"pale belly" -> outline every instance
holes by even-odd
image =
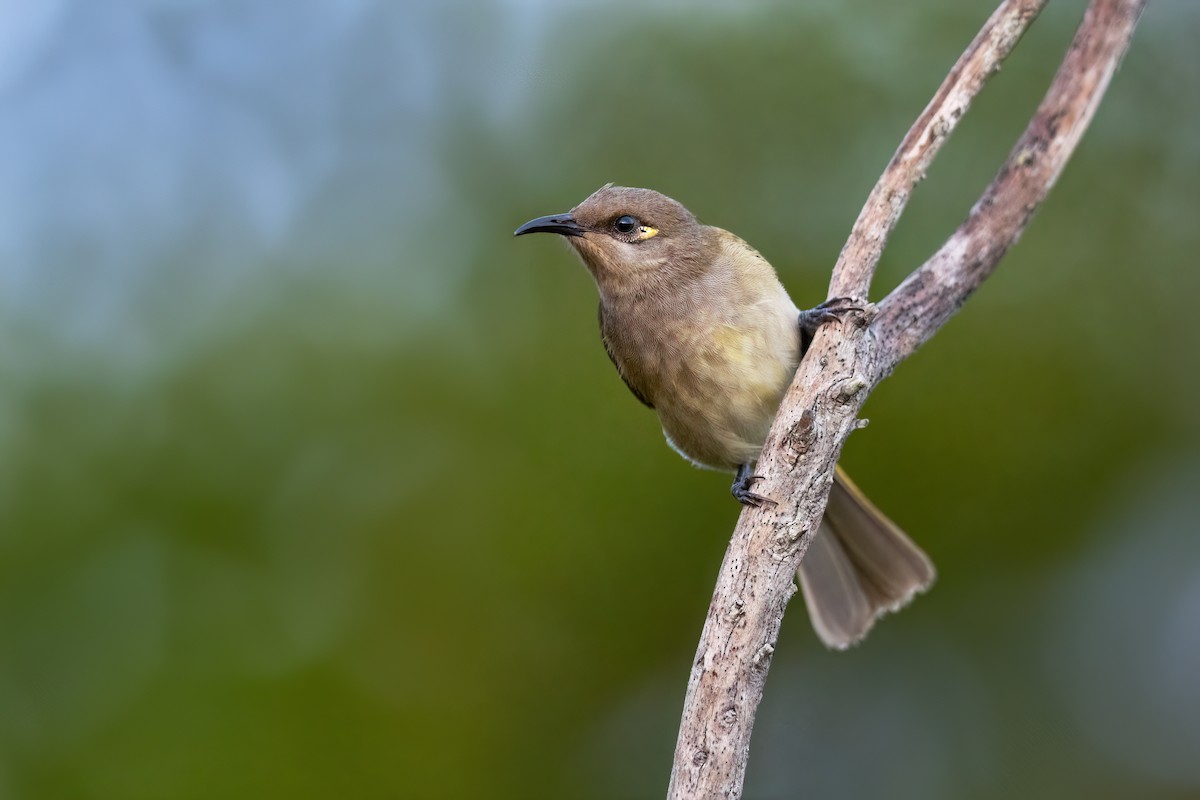
[[[784,394],[795,372],[799,356],[799,337],[793,321],[783,316],[778,325],[751,330],[719,325],[693,344],[691,352],[671,366],[667,384],[672,390],[658,393],[656,407],[668,442],[684,457],[701,466],[729,470],[756,460]]]

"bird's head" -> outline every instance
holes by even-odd
[[[651,189],[622,187],[609,184],[599,189],[569,212],[536,218],[518,228],[513,235],[540,232],[556,233],[566,238],[579,254],[603,290],[638,284],[651,278],[678,277],[704,269],[712,230],[698,222],[693,214],[677,201]]]

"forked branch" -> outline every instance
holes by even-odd
[[[1106,0],[1089,4],[1081,25],[1047,93],[1009,157],[968,216],[951,237],[880,304],[880,313],[874,324],[883,352],[880,378],[932,336],[993,271],[1009,248],[1015,243],[1058,178],[1090,122],[1129,43],[1146,0]]]
[[[727,549],[689,680],[668,795],[674,799],[741,798],[751,732],[786,605],[795,592],[795,571],[823,514],[835,466],[845,440],[858,425],[858,413],[872,388],[940,328],[993,270],[1024,229],[1078,143],[1126,49],[1146,0],[1092,0],[1051,88],[1005,164],[961,226],[934,255],[856,325],[826,325],[818,332],[781,406],[758,462],[762,491],[780,502],[777,506],[744,510]],[[1044,5],[1046,0],[1005,0],[961,57],[905,139],[869,197],[834,268],[830,296],[867,297],[875,267],[912,190],[972,100]]]
[[[834,268],[830,286],[830,297],[849,296],[865,298],[887,240],[898,221],[915,185],[924,178],[929,166],[988,79],[998,71],[1002,63],[1046,4],[1047,0],[1005,0],[992,15],[953,67],[927,106],[908,132],[865,203]]]

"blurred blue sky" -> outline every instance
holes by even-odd
[[[84,340],[146,334],[125,328],[132,307],[164,279],[194,302],[178,310],[191,315],[210,314],[249,271],[278,259],[303,264],[348,247],[377,245],[394,223],[423,213],[414,185],[430,200],[434,165],[416,144],[427,139],[438,79],[436,58],[422,18],[435,15],[436,4],[355,2],[102,2],[64,0],[44,3],[5,3],[0,15],[5,45],[0,53],[0,149],[9,154],[0,169],[0,287],[6,314],[53,314],[56,332]],[[320,207],[319,194],[340,183],[339,208]],[[409,24],[379,26],[376,18],[398,15]]]
[[[468,107],[473,118],[512,132],[550,90],[563,88],[544,59],[546,37],[576,23],[593,23],[617,8],[590,0],[498,0],[494,2],[311,0],[282,4],[268,0],[45,0],[35,3],[6,0],[0,6],[0,152],[10,154],[0,162],[0,308],[10,320],[26,315],[51,316],[51,333],[81,342],[119,341],[132,352],[145,351],[147,335],[130,309],[165,283],[190,299],[159,335],[206,316],[245,286],[246,272],[270,264],[324,264],[332,254],[392,251],[455,208],[435,143],[450,119]],[[898,14],[885,25],[869,25],[871,5],[824,1],[797,11],[832,44],[863,54],[846,62],[866,81],[892,87],[909,79],[905,74],[882,68],[911,46],[922,17]],[[1200,27],[1200,5],[1188,0],[1158,0],[1138,33],[1142,58],[1171,66],[1155,102],[1196,103],[1197,59],[1187,57]],[[1189,124],[1163,126],[1159,144],[1183,175],[1200,169],[1200,139]],[[446,298],[448,280],[420,282],[414,269],[410,314]],[[762,12],[770,3],[725,4],[714,0],[702,6],[708,19]],[[1139,117],[1108,119],[1094,137],[1138,136]],[[697,5],[662,0],[645,5],[648,14]],[[1055,2],[1045,16],[1071,18],[1078,9]],[[464,259],[442,258],[445,270]],[[1181,106],[1180,124],[1194,118]],[[1175,206],[1155,209],[1168,217]]]

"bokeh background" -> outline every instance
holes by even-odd
[[[567,209],[606,181],[659,188],[759,247],[803,306],[823,300],[830,268],[867,192],[911,121],[995,4],[990,0],[747,2],[340,0],[16,0],[0,3],[0,798],[650,798],[663,796],[690,659],[735,514],[726,476],[690,469],[663,444],[653,416],[628,395],[597,342],[594,289],[582,267],[552,237],[510,238],[524,219]],[[1081,149],[1023,240],[956,320],[877,391],[843,461],[873,498],[925,546],[941,569],[938,586],[848,654],[822,651],[797,600],[785,624],[755,735],[747,798],[1200,798],[1200,269],[1200,3],[1156,0]],[[1055,0],[984,94],[919,190],[889,249],[876,284],[877,298],[940,244],[987,182],[1038,102],[1082,12],[1083,0]]]

